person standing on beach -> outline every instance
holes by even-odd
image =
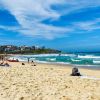
[[[31,58],[28,58],[28,64],[30,59]]]
[[[1,60],[4,61],[4,57],[2,56]]]

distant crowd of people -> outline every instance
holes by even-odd
[[[35,62],[32,60],[31,62],[31,66],[36,66]],[[28,64],[30,63],[30,58],[27,58]],[[25,65],[25,63],[22,63],[22,65]]]

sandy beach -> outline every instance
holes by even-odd
[[[84,76],[80,77],[70,76],[72,69],[72,67],[68,66],[55,65],[45,64],[38,64],[35,66],[31,66],[31,64],[25,63],[25,65],[21,65],[21,62],[17,62],[19,63],[8,63],[12,66],[10,67],[4,67],[0,66],[0,100],[100,100],[100,70],[81,69],[79,69],[81,73]]]

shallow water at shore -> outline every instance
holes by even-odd
[[[56,64],[64,64],[73,65],[78,67],[82,67],[96,69],[100,69],[100,55],[99,53],[95,53],[91,54],[83,53],[78,54],[74,53],[75,54],[45,54],[31,55],[15,55],[9,58],[11,59],[15,58],[13,59],[19,59],[17,60],[27,62],[28,57],[29,58],[31,62],[33,59],[33,61],[43,63],[49,63],[53,64],[51,63]]]

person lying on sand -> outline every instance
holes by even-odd
[[[78,68],[74,67],[72,70],[72,72],[71,76],[82,76],[79,71]]]
[[[0,66],[4,66],[8,67],[11,66],[7,63],[1,63]]]
[[[0,64],[0,66],[6,66],[4,64]]]

